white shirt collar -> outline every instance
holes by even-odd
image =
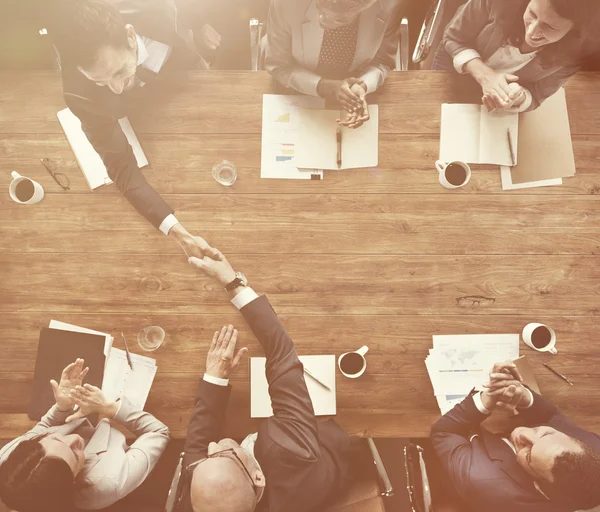
[[[148,51],[143,38],[140,35],[136,34],[137,46],[137,64],[138,66],[145,62],[149,56]]]

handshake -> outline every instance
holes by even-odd
[[[504,409],[512,412],[517,408],[529,407],[532,404],[533,396],[529,390],[524,386],[522,377],[514,362],[509,362],[496,363],[490,373],[490,379],[489,383],[484,385],[485,389],[481,394],[482,403],[487,410],[491,411],[497,408]]]

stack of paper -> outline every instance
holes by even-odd
[[[336,415],[335,359],[335,355],[316,355],[312,356],[299,356],[300,360],[308,371],[329,388],[327,389],[305,373],[305,380],[316,416],[331,415]],[[251,417],[256,418],[271,417],[273,413],[266,374],[266,357],[255,357],[250,359],[251,401]]]
[[[489,373],[495,363],[504,361],[517,359],[519,352],[519,334],[501,334],[499,335],[455,335],[433,336],[433,347],[425,361],[436,398],[442,414],[446,413],[465,398],[473,388],[480,389],[483,384],[489,381]]]
[[[151,358],[131,353],[133,371],[128,364],[125,351],[112,347],[114,338],[109,334],[57,321],[52,319],[48,327],[55,329],[101,335],[106,337],[104,352],[106,359],[102,384],[102,388],[107,398],[114,400],[124,396],[128,399],[137,410],[143,410],[157,371],[156,361]]]
[[[321,98],[295,95],[276,95],[264,94],[263,100],[261,167],[261,178],[301,179],[321,179],[323,175],[323,170],[299,169],[296,163],[296,143],[298,138],[299,122],[299,109],[321,109],[325,107],[325,100]]]

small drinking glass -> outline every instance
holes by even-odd
[[[138,335],[138,343],[142,350],[150,352],[155,350],[161,346],[164,341],[165,337],[165,331],[161,327],[157,326],[150,326],[141,330]]]
[[[215,180],[222,185],[226,186],[230,186],[234,184],[237,178],[237,171],[236,167],[231,161],[224,160],[216,164],[215,164],[212,170],[212,174]]]

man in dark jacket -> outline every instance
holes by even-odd
[[[515,365],[509,362],[495,365],[490,378],[490,385],[485,392],[472,394],[446,414],[432,427],[431,436],[432,444],[449,480],[466,503],[476,512],[567,512],[592,508],[600,503],[600,437],[577,426],[560,413],[556,407],[524,386]],[[480,425],[493,409],[499,406],[517,409],[514,428],[506,437],[492,434]]]
[[[239,364],[247,349],[236,350],[237,331],[230,325],[215,333],[208,356],[206,371],[197,395],[195,408],[188,430],[183,464],[184,510],[190,511],[249,512],[255,510],[274,512],[315,512],[324,510],[329,501],[339,495],[349,482],[350,437],[334,422],[317,423],[303,373],[303,366],[298,357],[293,343],[265,296],[259,296],[249,287],[245,277],[235,272],[223,256],[219,255],[218,260],[190,258],[190,262],[227,289],[232,297],[232,303],[239,309],[263,348],[266,356],[266,373],[274,416],[263,421],[257,433],[249,435],[240,445],[231,439],[222,439],[222,430],[231,388],[228,384],[229,375]]]

